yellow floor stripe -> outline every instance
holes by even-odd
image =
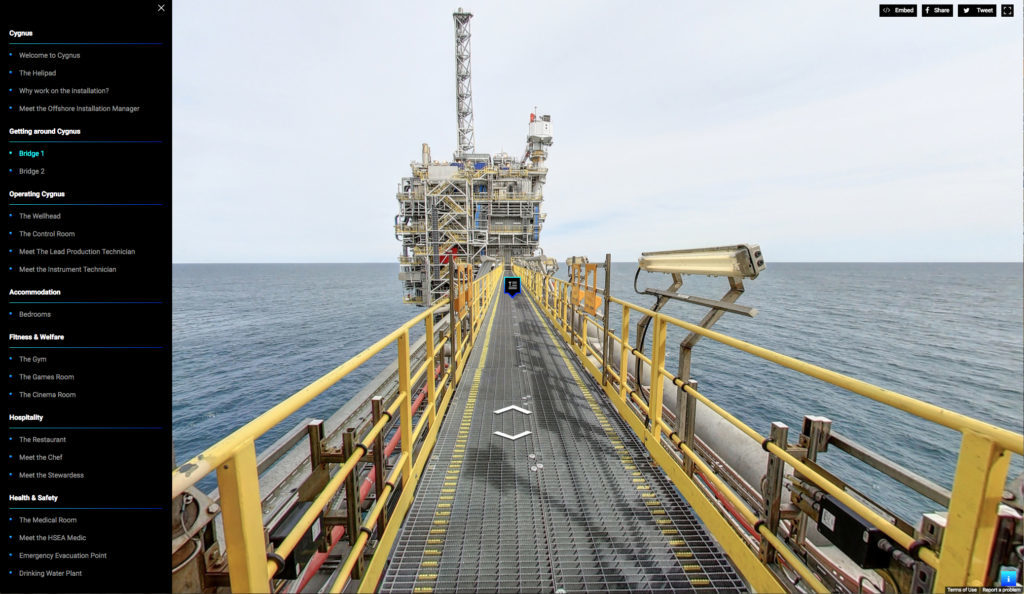
[[[447,526],[455,493],[468,438],[483,368],[488,353],[492,327],[495,318],[498,299],[495,299],[490,318],[485,334],[483,348],[479,365],[474,374],[455,446],[452,451],[452,458],[445,473],[440,496],[434,512],[433,526]],[[447,530],[446,528],[432,528],[429,533],[435,536],[427,539],[427,543],[438,547],[425,550],[423,555],[436,558],[442,556]],[[417,580],[428,581],[436,580],[438,574],[424,573],[417,576]],[[439,562],[435,560],[423,560],[420,566],[424,568],[435,568],[439,566]],[[432,587],[416,588],[416,591],[433,592]]]

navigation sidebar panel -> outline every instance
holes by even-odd
[[[172,464],[170,425],[171,3],[132,0],[95,3],[46,1],[5,4],[7,38],[7,241],[5,283],[8,316],[4,496],[6,507],[1,591],[169,591],[171,562],[167,546],[170,521],[169,474]]]

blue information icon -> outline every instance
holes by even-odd
[[[1002,569],[1000,573],[1000,587],[1013,587],[1017,586],[1017,573],[1015,569]]]
[[[521,287],[521,281],[519,277],[504,277],[504,292],[513,298],[520,293]]]

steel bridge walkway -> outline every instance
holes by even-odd
[[[739,591],[747,589],[737,572],[669,481],[646,459],[644,448],[603,397],[526,293],[513,298],[500,293],[469,362],[394,548],[380,589],[384,592],[478,591],[525,592],[628,591]]]

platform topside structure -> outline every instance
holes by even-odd
[[[428,145],[424,142],[420,160],[411,162],[411,175],[400,180],[397,195],[399,212],[394,221],[395,237],[402,242],[399,278],[403,283],[403,302],[428,306],[449,293],[449,262],[452,258],[477,266],[488,257],[506,266],[510,266],[513,258],[533,256],[539,248],[539,239],[545,216],[542,211],[543,189],[548,170],[545,164],[553,138],[550,116],[531,113],[525,150],[521,156],[504,153],[476,153],[471,85],[470,48],[470,13],[460,10],[454,14],[456,46],[456,112],[458,128],[458,146],[450,160],[433,159]]]

